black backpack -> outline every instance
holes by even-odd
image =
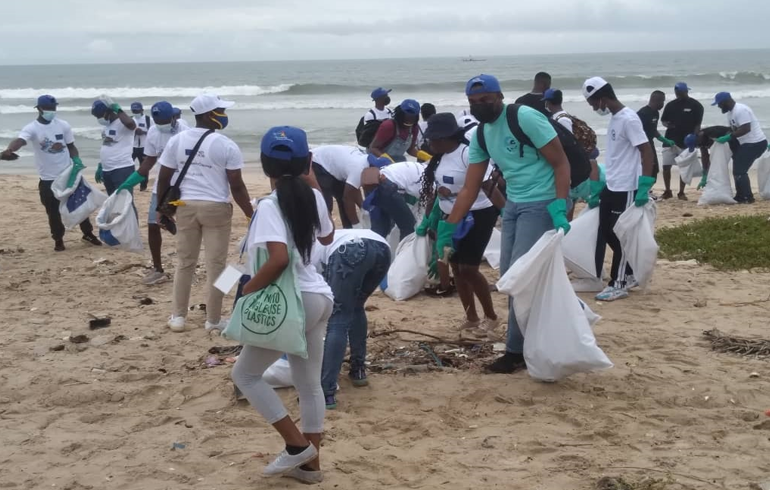
[[[364,117],[362,116],[356,128],[355,132],[358,144],[361,146],[368,148],[372,142],[380,126],[384,120],[378,120],[374,112],[371,108],[368,112],[373,115],[374,119],[364,123]]]
[[[569,162],[571,171],[571,188],[574,188],[589,178],[591,171],[591,164],[587,154],[580,144],[571,132],[559,123],[549,118],[548,120],[556,132]],[[506,116],[510,131],[519,142],[520,157],[523,157],[525,145],[537,150],[531,140],[523,131],[518,122],[518,111],[521,106],[520,104],[512,104],[507,106]],[[481,148],[488,153],[484,133],[484,123],[481,123],[477,131],[477,139]]]

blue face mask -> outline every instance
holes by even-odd
[[[225,114],[221,114],[215,111],[212,111],[213,117],[211,117],[212,120],[220,126],[220,130],[224,129],[227,127],[229,120],[228,116]]]
[[[45,121],[51,122],[56,116],[56,111],[42,111],[41,116]]]

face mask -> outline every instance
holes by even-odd
[[[171,124],[170,123],[168,124],[156,124],[155,127],[162,133],[171,133],[173,128]]]
[[[475,104],[471,104],[470,107],[471,114],[481,123],[490,123],[497,119],[498,115],[496,112],[494,103],[479,103]]]
[[[110,123],[110,121],[106,120],[108,119],[101,118],[97,119],[97,121],[100,125],[104,126],[108,126]]]
[[[407,127],[411,127],[414,126],[414,123],[410,123],[404,122],[403,125]]]
[[[605,107],[606,108],[600,109],[596,109],[595,112],[597,114],[600,116],[607,116],[611,114],[611,111]]]
[[[390,104],[391,103],[391,99],[388,97],[383,100],[383,104],[386,106]]]
[[[45,120],[49,122],[51,122],[56,116],[56,111],[42,111],[41,117]]]
[[[222,114],[212,111],[213,117],[210,119],[220,126],[219,129],[221,130],[226,128],[228,124],[229,120],[228,116],[226,114]]]

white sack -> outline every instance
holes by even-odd
[[[600,211],[599,207],[591,209],[587,207],[571,223],[570,231],[564,238],[562,242],[562,248],[566,266],[579,279],[597,279],[595,252],[599,230],[600,216]]]
[[[614,231],[620,242],[625,257],[633,270],[634,276],[642,289],[646,288],[653,275],[659,248],[655,240],[654,231],[656,216],[656,204],[650,200],[644,207],[630,206],[617,220]]]
[[[757,160],[757,170],[759,193],[762,198],[766,200],[770,200],[770,151],[766,151],[762,157]]]
[[[72,169],[72,164],[53,181],[51,188],[54,195],[60,202],[59,209],[63,225],[68,229],[73,228],[86,220],[89,216],[103,205],[108,196],[99,190],[92,187],[85,179],[81,170],[77,176],[72,187],[67,187],[68,180]]]
[[[484,258],[492,268],[496,270],[500,268],[501,246],[501,232],[498,228],[494,228],[489,242],[484,252]]]
[[[263,380],[269,385],[274,388],[286,388],[294,386],[291,370],[288,360],[283,358],[280,358],[265,371],[263,375]]]
[[[710,167],[708,175],[707,184],[698,202],[698,205],[735,204],[734,196],[729,168],[729,162],[732,156],[732,152],[727,144],[723,144],[715,143],[712,147],[710,154]]]
[[[675,162],[679,168],[680,180],[690,187],[692,183],[693,178],[702,176],[703,169],[699,157],[699,152],[696,148],[692,151],[686,149],[675,158]]]
[[[396,251],[394,260],[387,274],[387,286],[384,291],[386,295],[397,301],[404,301],[418,294],[423,288],[427,280],[428,272],[431,256],[431,246],[428,237],[419,237],[413,233],[402,240]]]
[[[133,200],[131,193],[126,190],[119,190],[108,198],[97,215],[96,222],[99,229],[99,237],[105,245],[116,247],[127,251],[140,253],[143,249],[137,216],[132,204]]]

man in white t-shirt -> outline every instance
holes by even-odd
[[[601,116],[611,115],[607,138],[607,149],[605,155],[606,186],[601,193],[599,238],[597,242],[596,261],[597,273],[602,270],[606,245],[609,245],[613,252],[610,283],[595,299],[602,301],[612,301],[628,297],[628,290],[636,285],[631,268],[614,230],[616,222],[626,209],[633,205],[642,207],[649,201],[649,191],[655,181],[652,175],[654,158],[640,119],[636,112],[624,106],[617,98],[611,85],[599,76],[587,79],[583,86],[583,93],[588,103]]]
[[[141,164],[144,159],[144,151],[146,136],[151,126],[151,121],[150,117],[144,114],[142,103],[137,101],[132,103],[130,107],[132,115],[132,119],[136,122],[136,127],[134,139],[134,146],[132,155],[132,159],[141,165]],[[146,191],[148,184],[146,180],[140,184],[140,191]]]
[[[108,194],[113,194],[122,183],[134,172],[133,151],[134,133],[137,127],[135,121],[121,109],[120,105],[108,97],[103,97],[93,102],[91,113],[103,127],[102,134],[102,144],[100,152],[101,161],[97,168],[95,179],[98,184],[103,182]]]
[[[213,131],[224,129],[228,124],[228,116],[224,111],[235,103],[226,101],[213,94],[201,94],[193,100],[190,107],[196,119],[196,126],[173,136],[168,142],[160,157],[161,168],[158,179],[157,195],[160,200],[169,188],[176,172],[181,172],[196,146],[200,142],[186,174],[179,185],[182,204],[176,211],[177,251],[178,260],[174,280],[173,312],[168,324],[171,330],[179,332],[184,330],[192,283],[202,243],[205,243],[205,258],[207,279],[206,328],[222,330],[221,311],[223,295],[213,284],[225,268],[228,253],[233,209],[230,199],[230,194],[246,217],[250,219],[253,213],[248,191],[242,179],[243,157],[237,145],[227,137]]]
[[[357,208],[361,208],[362,204],[361,187],[361,175],[364,169],[368,167],[368,155],[364,152],[357,148],[343,145],[327,145],[314,148],[312,153],[313,159],[313,172],[318,183],[325,200],[327,209],[331,214],[333,207],[333,201],[336,200],[340,219],[344,228],[349,229],[358,226]]]
[[[733,154],[733,173],[736,191],[735,201],[739,203],[750,204],[755,201],[752,193],[748,171],[756,160],[764,154],[768,147],[767,139],[758,120],[752,110],[744,104],[735,102],[729,92],[721,92],[716,95],[712,105],[718,106],[724,114],[727,114],[731,132],[714,140],[718,143],[724,144],[734,139],[738,140],[739,144],[738,150]]]
[[[563,95],[561,90],[555,89],[549,89],[545,91],[542,101],[543,99],[546,111],[554,121],[559,123],[572,133],[573,131],[573,123],[571,117],[562,107],[563,101]]]
[[[0,155],[0,160],[18,160],[17,151],[30,142],[33,146],[35,162],[40,177],[39,186],[39,196],[48,216],[50,232],[55,244],[54,251],[65,251],[63,239],[65,232],[59,209],[60,202],[55,196],[51,188],[54,180],[66,170],[72,161],[73,167],[71,174],[72,178],[76,177],[77,173],[84,168],[78,152],[70,125],[65,121],[56,117],[58,103],[52,95],[42,95],[37,100],[38,118],[22,128],[18,138],[12,141]],[[93,226],[88,218],[79,224],[85,241],[97,246],[103,245],[93,233]]]
[[[371,92],[371,97],[375,104],[375,107],[367,111],[364,116],[364,123],[374,120],[382,121],[393,117],[393,111],[387,107],[391,101],[389,94],[391,90],[380,87]]]
[[[161,226],[165,227],[173,234],[177,233],[173,222],[167,218],[161,219],[159,223],[157,208],[158,199],[157,194],[157,172],[151,172],[158,167],[154,166],[169,140],[175,135],[190,128],[182,121],[177,121],[173,116],[173,107],[166,100],[154,104],[151,109],[154,124],[150,128],[147,135],[144,150],[144,158],[138,170],[131,175],[118,189],[130,190],[139,183],[146,183],[152,173],[154,174],[155,182],[151,196],[147,222],[148,226],[148,241],[154,266],[153,270],[146,275],[143,281],[146,285],[160,284],[168,279],[162,266],[161,253],[162,241]],[[179,172],[175,172],[171,184],[175,182]]]

